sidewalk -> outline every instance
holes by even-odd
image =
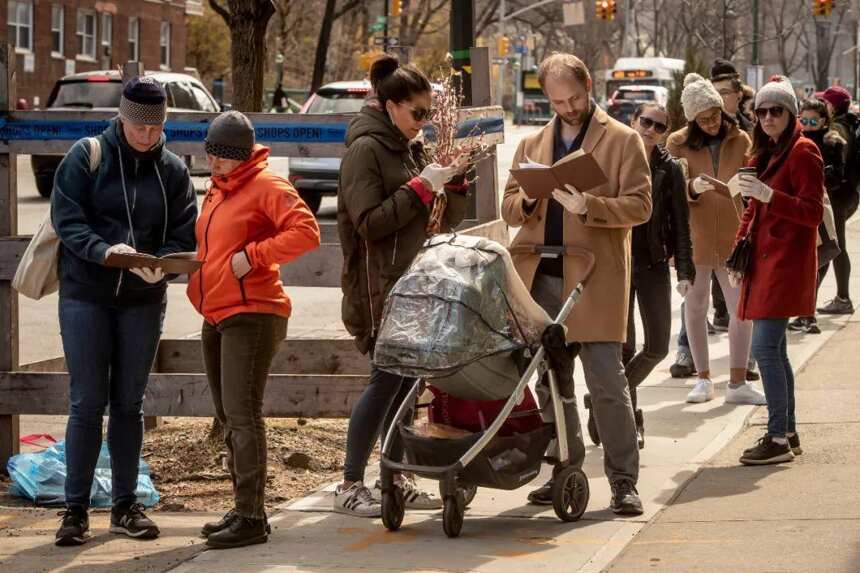
[[[860,506],[857,502],[857,477],[860,473],[860,447],[856,438],[860,425],[860,388],[857,375],[860,365],[857,342],[860,337],[860,317],[855,318],[829,341],[796,377],[796,389],[798,430],[804,452],[791,463],[765,467],[744,467],[737,464],[740,454],[766,431],[766,410],[758,408],[749,426],[699,472],[668,507],[646,526],[608,570],[614,572],[643,571],[680,572],[697,571],[720,572],[759,571],[848,573],[860,570]]]

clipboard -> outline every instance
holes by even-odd
[[[157,257],[143,253],[113,253],[106,259],[104,264],[108,267],[129,269],[134,268],[160,268],[167,274],[190,274],[200,269],[204,261],[197,260],[194,252],[172,253],[163,257]]]
[[[608,179],[600,166],[591,154],[581,151],[563,158],[551,166],[512,168],[510,172],[527,196],[533,199],[546,199],[550,197],[554,188],[563,189],[565,183],[573,185],[581,192],[586,192],[608,183]]]

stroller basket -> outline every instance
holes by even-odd
[[[515,489],[530,481],[539,473],[544,454],[555,432],[552,424],[544,424],[538,430],[506,437],[495,436],[472,462],[458,473],[458,481],[472,485],[507,490]],[[454,465],[484,433],[475,433],[461,438],[447,439],[425,437],[417,434],[411,426],[406,426],[401,423],[398,427],[406,459],[412,465],[444,468]],[[419,470],[418,475],[438,479],[438,475],[424,475]]]

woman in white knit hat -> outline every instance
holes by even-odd
[[[763,465],[790,461],[802,451],[796,429],[793,369],[788,357],[786,335],[788,317],[811,314],[815,307],[817,279],[816,231],[822,220],[825,185],[824,164],[817,145],[804,135],[797,121],[798,106],[793,87],[786,77],[778,77],[761,88],[755,99],[755,111],[758,121],[754,129],[751,166],[755,168],[755,175],[742,173],[737,182],[740,193],[748,202],[737,238],[749,238],[750,248],[749,264],[744,272],[732,271],[730,279],[742,289],[737,315],[753,322],[753,352],[760,366],[768,407],[767,433],[752,447],[744,451],[740,461],[747,465]]]
[[[746,380],[752,327],[751,323],[739,320],[735,314],[740,290],[729,283],[724,263],[731,253],[743,206],[739,199],[733,199],[727,190],[712,185],[703,174],[727,183],[745,163],[750,147],[750,138],[738,126],[736,120],[724,111],[722,98],[711,82],[696,74],[690,74],[685,78],[681,101],[689,125],[668,137],[667,148],[672,155],[688,162],[687,187],[690,210],[690,224],[697,279],[687,294],[684,307],[686,327],[691,354],[699,376],[686,401],[695,403],[705,402],[714,398],[714,384],[711,378],[708,347],[707,316],[709,297],[709,277],[714,273],[721,285],[731,317],[729,327],[730,359],[730,382],[726,391],[726,403],[764,405],[765,395]]]

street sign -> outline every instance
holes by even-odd
[[[387,17],[385,16],[377,16],[376,21],[376,23],[382,24],[386,23],[387,19]]]
[[[399,39],[394,37],[388,37],[387,47],[393,47],[399,45]],[[374,37],[373,40],[374,45],[382,46],[386,44],[384,37]]]
[[[380,23],[378,22],[376,23],[375,23],[370,26],[370,30],[373,32],[379,32],[385,29],[385,22]]]
[[[584,4],[581,0],[577,2],[569,2],[562,5],[563,9],[563,20],[564,26],[574,26],[583,25],[585,22],[585,9]]]

